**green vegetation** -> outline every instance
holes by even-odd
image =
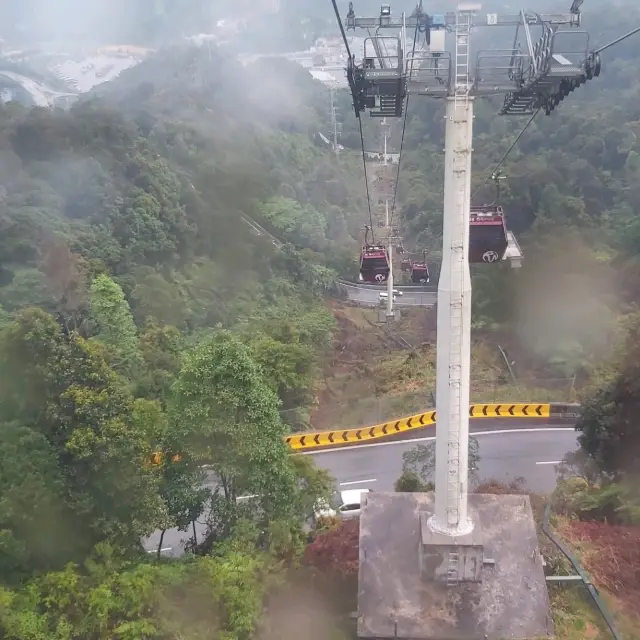
[[[343,266],[353,260],[348,224],[355,228],[362,195],[355,196],[358,178],[345,183],[328,155],[308,141],[307,128],[318,124],[311,109],[280,138],[279,122],[250,126],[251,110],[238,110],[216,90],[221,82],[231,92],[237,79],[220,75],[220,66],[193,51],[180,50],[150,61],[143,75],[159,85],[140,85],[137,68],[103,93],[67,111],[30,110],[13,103],[0,108],[0,145],[5,176],[0,211],[3,232],[0,244],[0,516],[0,636],[16,640],[110,638],[224,638],[241,640],[265,633],[264,598],[288,588],[290,571],[313,593],[313,582],[296,572],[305,548],[308,519],[318,498],[330,495],[334,481],[308,459],[291,456],[282,436],[307,424],[315,384],[333,339],[334,321],[323,300]],[[207,521],[205,535],[191,541],[187,558],[170,561],[158,553],[146,554],[141,541],[155,531],[190,531],[196,520]],[[218,84],[194,89],[189,61],[199,63]],[[289,244],[276,247],[267,234],[257,235],[251,225],[259,222]],[[184,95],[167,118],[165,92]],[[286,67],[280,81],[296,83],[298,68]],[[210,114],[214,108],[225,127],[212,127]],[[261,69],[234,70],[270,80]],[[333,179],[341,190],[319,188]]]

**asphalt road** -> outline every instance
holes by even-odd
[[[506,482],[522,476],[525,480],[527,488],[540,493],[548,493],[554,489],[556,480],[555,465],[569,452],[577,449],[577,435],[572,425],[553,427],[541,425],[539,421],[487,419],[471,421],[473,435],[478,438],[480,459],[477,474],[480,480],[494,479]],[[436,435],[431,430],[428,435],[401,441],[382,441],[336,449],[304,453],[313,456],[317,464],[329,470],[335,478],[338,488],[367,488],[379,491],[391,491],[402,470],[402,454],[418,444],[433,441]],[[163,553],[169,555],[182,555],[183,541],[192,537],[192,530],[182,532],[172,529],[165,532],[163,543]],[[161,537],[159,530],[144,542],[145,550],[156,551]],[[204,534],[205,524],[196,523],[196,533],[199,538]],[[209,477],[205,485],[214,488],[214,477]]]
[[[480,480],[494,479],[506,482],[523,476],[527,487],[536,492],[549,493],[555,486],[555,465],[569,452],[577,448],[576,432],[572,426],[543,428],[535,423],[523,424],[517,428],[510,426],[508,421],[486,420],[483,429],[472,433],[478,438],[480,459],[477,473]],[[372,443],[335,450],[326,450],[313,454],[317,464],[329,470],[341,487],[368,488],[378,491],[391,491],[402,470],[402,454],[418,445],[435,440],[435,435],[404,441]]]
[[[359,305],[372,307],[379,306],[380,302],[379,293],[387,290],[385,286],[351,284],[345,282],[341,282],[340,287],[347,295],[350,301]],[[397,296],[395,306],[399,308],[406,307],[430,307],[435,305],[437,301],[437,291],[424,290],[419,287],[409,287],[397,286],[393,288],[402,291],[403,296]]]

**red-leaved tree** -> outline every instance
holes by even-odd
[[[340,522],[338,526],[319,533],[311,544],[307,546],[303,560],[306,566],[313,567],[324,573],[338,574],[347,577],[357,574],[359,562],[359,519],[348,519]]]

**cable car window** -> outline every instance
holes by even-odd
[[[488,244],[492,245],[497,244],[504,244],[506,241],[503,225],[500,223],[490,225],[485,223],[486,224],[481,224],[473,225],[471,229],[470,240],[471,244]]]
[[[361,505],[360,503],[356,503],[354,504],[347,504],[342,506],[340,510],[343,511],[353,511],[361,509]]]
[[[388,265],[386,259],[382,257],[378,258],[366,257],[363,261],[363,268],[380,269],[384,269],[388,268]]]

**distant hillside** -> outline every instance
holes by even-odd
[[[61,302],[52,298],[48,258],[61,241],[86,261],[85,269],[106,271],[115,276],[132,299],[135,314],[142,322],[155,296],[169,296],[153,315],[165,321],[195,329],[219,321],[230,322],[249,307],[263,304],[261,289],[275,278],[311,279],[321,287],[331,279],[314,268],[334,267],[344,273],[350,270],[363,219],[362,191],[357,156],[345,156],[345,167],[336,167],[332,154],[312,141],[321,123],[324,89],[293,63],[264,60],[247,69],[222,54],[194,48],[164,51],[95,90],[67,113],[4,107],[0,143],[4,169],[5,196],[0,211],[4,232],[0,250],[0,263],[3,268],[0,302],[8,313],[33,303],[54,310]],[[257,220],[283,241],[292,242],[292,251],[307,251],[291,263],[295,255],[277,250],[268,239],[257,237],[243,218]],[[155,283],[151,289],[140,288],[142,282]]]

